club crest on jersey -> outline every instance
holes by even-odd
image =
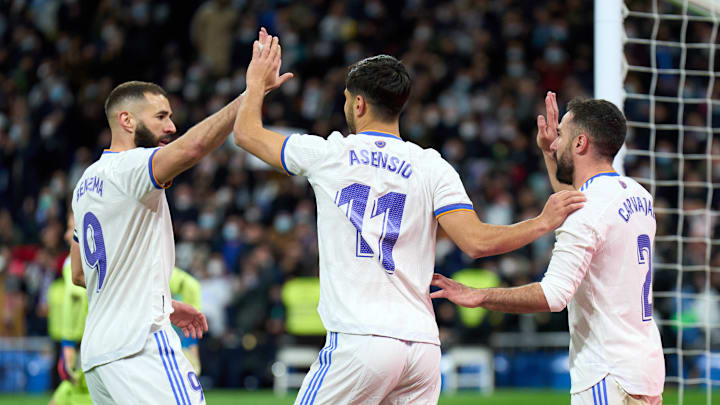
[[[386,142],[382,140],[376,140],[375,143],[376,146],[380,148],[383,148],[386,144]]]
[[[626,183],[623,183],[625,182],[619,180],[619,182],[623,189],[626,189],[627,187]]]

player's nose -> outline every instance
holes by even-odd
[[[558,138],[557,138],[551,143],[550,147],[550,151],[554,153],[555,152],[557,151],[558,147]]]
[[[176,128],[173,121],[172,120],[168,120],[168,122],[165,127],[164,130],[165,133],[169,134],[173,134],[176,132]]]

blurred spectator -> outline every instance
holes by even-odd
[[[210,0],[202,4],[196,12],[191,23],[191,33],[192,39],[198,51],[201,60],[207,64],[215,75],[224,76],[229,72],[232,41],[234,28],[237,22],[238,10],[232,5],[230,0]]]

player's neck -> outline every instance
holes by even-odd
[[[577,190],[579,190],[587,180],[596,175],[602,173],[615,172],[615,169],[613,168],[611,163],[603,162],[595,162],[594,164],[584,165],[576,165],[575,170],[573,182],[573,187]]]
[[[114,134],[112,134],[111,140],[111,144],[108,150],[115,152],[120,152],[132,149],[136,147],[133,141],[127,135],[123,136]]]
[[[369,121],[366,123],[358,124],[356,130],[357,133],[361,133],[365,131],[373,131],[387,133],[400,137],[399,126],[399,122],[389,123],[382,122],[378,121]]]

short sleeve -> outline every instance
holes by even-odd
[[[160,184],[155,177],[154,172],[154,159],[159,148],[138,148],[123,152],[118,157],[114,169],[115,178],[117,183],[121,190],[137,199],[143,199],[149,192],[163,190],[172,184]]]
[[[320,136],[294,134],[287,137],[284,141],[282,146],[280,159],[284,170],[289,175],[296,175],[309,176],[313,170],[317,167],[320,162],[324,161],[326,155],[329,148],[329,142]]]
[[[462,183],[459,175],[450,164],[443,159],[435,152],[437,156],[433,165],[430,169],[431,182],[430,186],[433,194],[433,206],[434,216],[438,218],[446,214],[462,210],[469,211],[474,211],[473,206]]]

